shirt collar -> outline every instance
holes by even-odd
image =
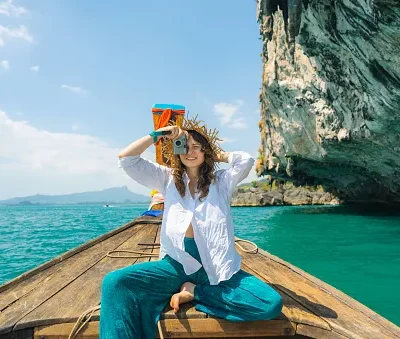
[[[183,176],[183,180],[187,189],[189,193],[190,194],[189,183],[190,179],[187,174],[188,173],[184,172],[182,178]],[[199,193],[199,192],[196,192],[195,195],[195,197],[198,197]],[[195,190],[197,191],[197,189]]]
[[[191,180],[190,179],[187,174],[186,171],[184,172],[182,177],[185,183],[187,183]]]

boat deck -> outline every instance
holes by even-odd
[[[158,258],[111,258],[106,255],[110,250],[146,250],[150,253],[154,250],[153,246],[140,246],[141,243],[150,244],[159,242],[160,218],[148,217],[141,217],[74,249],[0,286],[0,338],[67,338],[75,322],[84,311],[99,304],[101,281],[108,272],[129,265]],[[191,303],[183,305],[176,316],[168,306],[164,311],[160,322],[165,338],[210,338],[223,337],[227,338],[242,337],[260,338],[264,337],[325,338],[400,338],[400,328],[353,299],[329,285],[284,261],[260,249],[254,254],[239,251],[243,258],[242,269],[257,276],[268,283],[279,292],[285,302],[282,313],[277,319],[266,321],[235,323],[211,317],[195,310]],[[98,312],[77,337],[78,338],[98,338]]]

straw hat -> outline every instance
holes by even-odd
[[[184,130],[193,130],[205,137],[209,144],[212,150],[214,156],[219,153],[222,152],[222,148],[220,146],[220,142],[224,140],[218,138],[218,130],[214,128],[215,129],[208,129],[204,121],[198,119],[198,114],[194,118],[188,119],[184,118],[181,128]],[[162,142],[162,151],[163,155],[172,166],[175,160],[173,149],[173,141],[169,139],[164,139]],[[170,121],[168,125],[175,125],[174,121]]]

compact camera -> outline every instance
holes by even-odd
[[[187,143],[186,136],[184,133],[181,137],[173,141],[173,150],[174,154],[186,154],[187,152]]]

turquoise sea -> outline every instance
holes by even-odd
[[[259,207],[232,208],[237,236],[256,242],[262,248],[297,266],[348,294],[396,324],[400,326],[400,294],[398,290],[400,286],[400,212],[379,206],[339,206]],[[0,206],[0,284],[48,260],[93,238],[120,226],[138,216],[146,209],[148,205],[118,205],[107,208],[100,205],[79,205],[45,206]]]

